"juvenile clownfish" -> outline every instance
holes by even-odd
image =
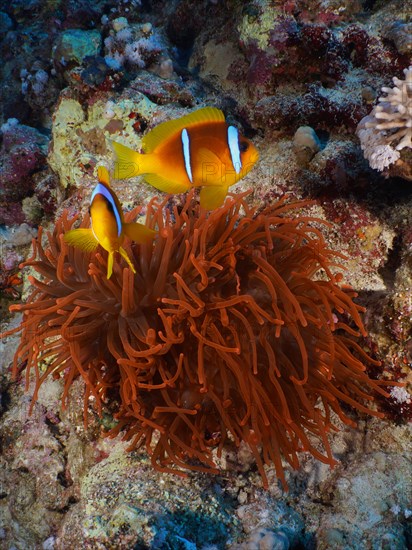
[[[200,196],[200,205],[207,210],[212,210],[222,205],[227,194],[229,187],[236,183],[247,174],[258,160],[259,154],[251,141],[239,134],[237,127],[226,124],[224,114],[218,108],[206,107],[177,119],[160,124],[143,137],[142,144],[143,154],[138,153],[120,143],[112,142],[117,158],[115,173],[117,178],[122,179],[142,174],[147,182],[159,190],[169,193],[184,193],[192,187],[201,187]]]
[[[70,230],[63,235],[66,243],[88,252],[94,251],[99,244],[108,252],[107,279],[112,275],[114,252],[119,252],[126,261],[132,271],[136,273],[135,269],[129,258],[125,249],[121,246],[126,236],[139,243],[150,242],[157,232],[139,223],[126,223],[120,203],[116,195],[110,187],[108,170],[102,166],[97,169],[99,182],[94,189],[91,198],[90,212],[91,222],[91,229],[81,228]]]

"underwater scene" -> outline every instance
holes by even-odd
[[[412,547],[412,6],[407,0],[0,0],[0,549],[9,550],[403,550]]]

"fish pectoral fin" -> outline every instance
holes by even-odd
[[[164,192],[174,194],[187,192],[190,188],[190,185],[180,182],[174,182],[162,177],[157,174],[145,174],[144,177],[145,181],[157,189]]]
[[[138,223],[124,223],[122,227],[125,234],[129,239],[138,243],[148,243],[152,241],[156,235],[157,231],[151,229],[142,224]]]
[[[104,184],[109,187],[110,187],[110,179],[109,174],[107,168],[103,166],[99,166],[97,170],[98,172],[98,180],[99,182]]]
[[[144,172],[143,165],[144,164],[143,155],[120,143],[113,141],[111,143],[116,156],[115,167],[115,174],[116,179],[124,179],[136,176]]]
[[[197,173],[195,177],[195,181],[199,182],[199,185],[210,186],[220,186],[222,182],[222,169],[223,165],[219,157],[215,153],[208,149],[201,147],[197,153]]]
[[[107,268],[107,279],[110,279],[111,275],[112,275],[113,267],[114,254],[113,251],[109,251],[108,253]]]
[[[206,107],[197,110],[187,115],[160,124],[150,131],[143,137],[142,144],[143,149],[146,153],[150,153],[154,151],[156,147],[176,133],[180,133],[184,128],[188,129],[196,125],[208,122],[224,122],[225,118],[223,112],[216,108],[212,107]]]
[[[119,247],[119,252],[121,255],[126,261],[133,273],[136,273],[136,271],[125,249],[121,247]]]
[[[76,247],[86,252],[91,252],[95,250],[98,246],[98,242],[95,238],[91,229],[83,228],[77,228],[79,229],[68,230],[64,235],[64,240],[68,245]]]
[[[201,207],[207,210],[212,210],[217,208],[222,205],[226,197],[228,190],[228,186],[213,186],[203,187],[200,192],[200,203]]]

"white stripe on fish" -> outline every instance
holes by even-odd
[[[232,163],[235,171],[238,175],[241,172],[242,164],[240,155],[239,142],[239,134],[237,128],[233,126],[228,126],[227,134],[228,144],[231,156]]]
[[[191,168],[190,147],[190,141],[188,132],[186,128],[184,128],[181,133],[181,137],[183,148],[183,153],[185,165],[186,172],[189,179],[192,184],[193,182],[192,172]]]

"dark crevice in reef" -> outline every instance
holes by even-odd
[[[11,398],[9,390],[9,386],[8,386],[4,389],[0,387],[0,418],[2,417],[4,413],[8,410],[9,407],[11,402]]]
[[[68,501],[67,505],[62,508],[55,509],[54,511],[63,516],[64,515],[69,511],[71,507],[79,502],[79,499],[73,496],[70,496],[68,500]]]
[[[388,250],[388,255],[387,260],[384,266],[379,269],[379,273],[384,281],[385,286],[389,289],[393,289],[398,268],[401,266],[402,256],[402,236],[398,234],[395,237],[392,244],[392,248]]]
[[[64,470],[57,475],[57,479],[62,487],[67,488],[73,485],[73,481],[67,477],[66,473]]]

